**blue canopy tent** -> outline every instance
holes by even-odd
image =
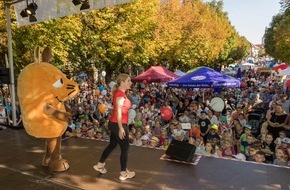
[[[224,88],[239,88],[241,83],[238,79],[216,71],[210,68],[206,67],[201,67],[185,75],[173,80],[170,81],[166,84],[170,87],[183,88],[213,88],[216,90]]]

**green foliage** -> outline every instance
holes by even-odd
[[[286,11],[275,16],[273,18],[269,28],[267,28],[265,35],[265,49],[266,53],[270,55],[276,59],[289,63],[290,61],[290,50],[289,52],[290,46],[290,12],[287,8]]]
[[[62,18],[51,20],[36,24],[18,28],[14,19],[12,23],[13,37],[13,52],[16,74],[25,66],[33,61],[33,51],[36,46],[50,46],[53,51],[53,63],[61,69],[69,68],[76,72],[89,70],[91,65],[95,65],[100,70],[106,70],[108,77],[114,72],[128,72],[129,68],[148,67],[152,65],[166,64],[169,68],[174,69],[180,67],[191,68],[203,65],[212,66],[218,64],[229,63],[242,58],[248,54],[249,44],[244,37],[240,37],[229,21],[226,13],[222,11],[222,1],[214,1],[207,4],[199,0],[188,0],[181,2],[177,0],[170,0],[166,2],[157,0],[137,0],[133,3],[117,6],[113,6],[102,9]],[[1,47],[0,51],[1,57],[7,51],[6,38],[5,13],[0,9],[0,27]]]

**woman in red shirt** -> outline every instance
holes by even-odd
[[[116,147],[119,144],[121,151],[120,159],[121,169],[119,180],[124,180],[135,177],[135,172],[127,170],[128,151],[129,147],[129,132],[127,124],[128,122],[128,112],[131,107],[131,103],[126,94],[126,90],[130,89],[131,84],[132,84],[130,76],[126,74],[119,74],[116,79],[116,85],[112,88],[113,106],[113,110],[110,117],[108,126],[111,131],[110,138],[110,142],[103,152],[98,164],[94,166],[94,169],[98,171],[103,174],[107,172],[105,168],[105,161],[110,154]]]

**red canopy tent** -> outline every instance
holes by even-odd
[[[141,74],[131,79],[133,83],[134,82],[145,82],[143,81],[150,82],[167,82],[174,79],[178,77],[178,76],[164,67],[162,66],[152,66],[147,70],[145,71]]]

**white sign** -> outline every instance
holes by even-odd
[[[181,123],[182,129],[187,130],[191,129],[191,124],[189,123]]]
[[[89,11],[115,5],[123,4],[133,2],[133,0],[89,0],[90,8],[85,10],[80,11],[81,4],[76,6],[72,3],[72,0],[39,0],[35,1],[38,7],[36,11],[36,15],[34,16],[38,19],[37,20],[36,22],[31,22],[29,21],[29,17],[22,17],[20,14],[22,10],[26,8],[26,0],[15,4],[14,7],[17,20],[18,27],[19,27],[36,23],[56,18],[63,17],[74,14],[78,14],[85,11]],[[28,0],[28,4],[29,4],[33,1],[29,0]]]
[[[206,76],[201,76],[203,75],[199,76],[195,76],[190,79],[196,81],[199,80],[205,80],[206,78]]]

